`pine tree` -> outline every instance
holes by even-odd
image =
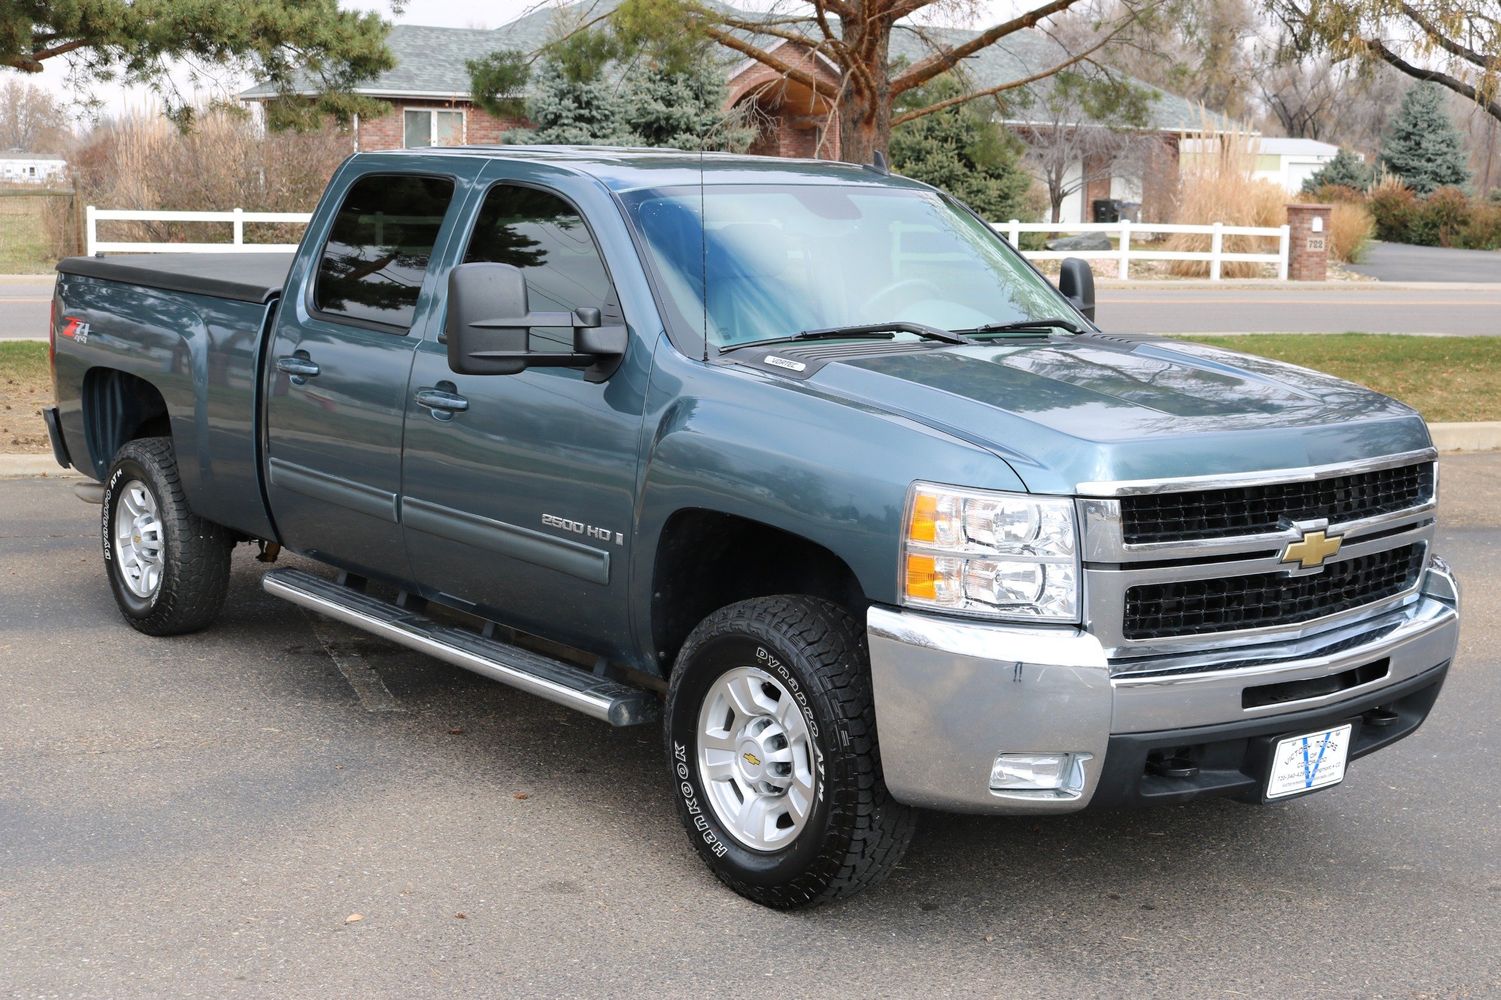
[[[701,149],[743,152],[755,138],[755,129],[748,124],[743,114],[722,110],[728,92],[723,69],[705,55],[678,70],[659,65],[635,68],[626,75],[619,92],[622,118],[637,145],[694,150]]]
[[[549,45],[535,73],[529,72],[521,54],[503,50],[467,63],[476,104],[495,114],[511,114],[518,103],[534,127],[505,133],[506,142],[587,145],[619,145],[744,151],[756,136],[743,113],[723,111],[727,90],[724,71],[706,44],[674,61],[623,62],[626,46],[613,31],[597,29],[572,33]],[[530,95],[520,99],[530,79]]]
[[[1033,181],[1022,165],[1023,150],[1020,141],[991,122],[983,109],[991,106],[988,101],[963,104],[918,118],[893,129],[890,148],[891,164],[897,172],[951,193],[987,219],[1004,220],[1026,215],[1026,195]],[[912,99],[930,104],[962,91],[958,82],[949,78],[941,78]]]
[[[1346,187],[1363,192],[1369,188],[1374,179],[1374,170],[1351,151],[1341,148],[1334,158],[1306,179],[1302,186],[1303,192],[1311,194],[1326,186]]]
[[[532,92],[525,102],[527,116],[534,127],[523,130],[511,130],[504,134],[505,141],[512,143],[582,145],[631,145],[632,135],[623,115],[623,106],[614,84],[597,75],[590,79],[578,80],[571,77],[558,62],[545,59],[532,77]]]
[[[1462,186],[1470,180],[1463,138],[1443,108],[1443,92],[1434,84],[1420,83],[1409,90],[1404,97],[1397,115],[1384,139],[1379,161],[1386,170],[1400,177],[1407,187],[1422,195],[1429,194],[1441,187]]]

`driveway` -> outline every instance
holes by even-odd
[[[1343,786],[1267,808],[1217,801],[1143,811],[1009,819],[923,814],[915,847],[888,883],[846,903],[793,915],[756,908],[719,885],[696,859],[673,812],[658,730],[612,728],[302,612],[259,591],[260,566],[241,548],[223,621],[200,635],[158,641],[120,623],[99,565],[97,508],[78,503],[65,480],[0,481],[0,868],[0,998],[649,996],[1140,997],[1476,997],[1501,995],[1501,824],[1495,775],[1501,771],[1501,507],[1501,454],[1445,457],[1440,543],[1467,583],[1468,616],[1459,658],[1430,721],[1408,740],[1353,765]]]
[[[1375,241],[1369,246],[1363,263],[1347,266],[1351,271],[1384,281],[1455,282],[1501,282],[1501,251],[1486,251],[1416,246]]]

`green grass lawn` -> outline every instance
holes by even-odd
[[[1344,334],[1281,334],[1184,338],[1207,344],[1271,358],[1326,372],[1393,396],[1418,410],[1429,422],[1501,420],[1501,338],[1473,337],[1428,337],[1348,333]]]
[[[0,341],[0,380],[7,381],[14,379],[25,382],[38,380],[50,381],[50,372],[48,364],[48,344],[40,341]]]

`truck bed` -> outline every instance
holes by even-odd
[[[60,272],[121,282],[141,286],[262,304],[268,303],[281,295],[294,255],[289,253],[147,254],[100,257],[71,257],[60,261],[56,268]]]

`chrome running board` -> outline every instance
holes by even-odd
[[[653,693],[595,675],[582,668],[461,628],[442,624],[423,615],[315,575],[295,569],[278,569],[265,574],[261,583],[265,592],[411,649],[421,652],[619,727],[649,722],[659,716],[659,700]]]

